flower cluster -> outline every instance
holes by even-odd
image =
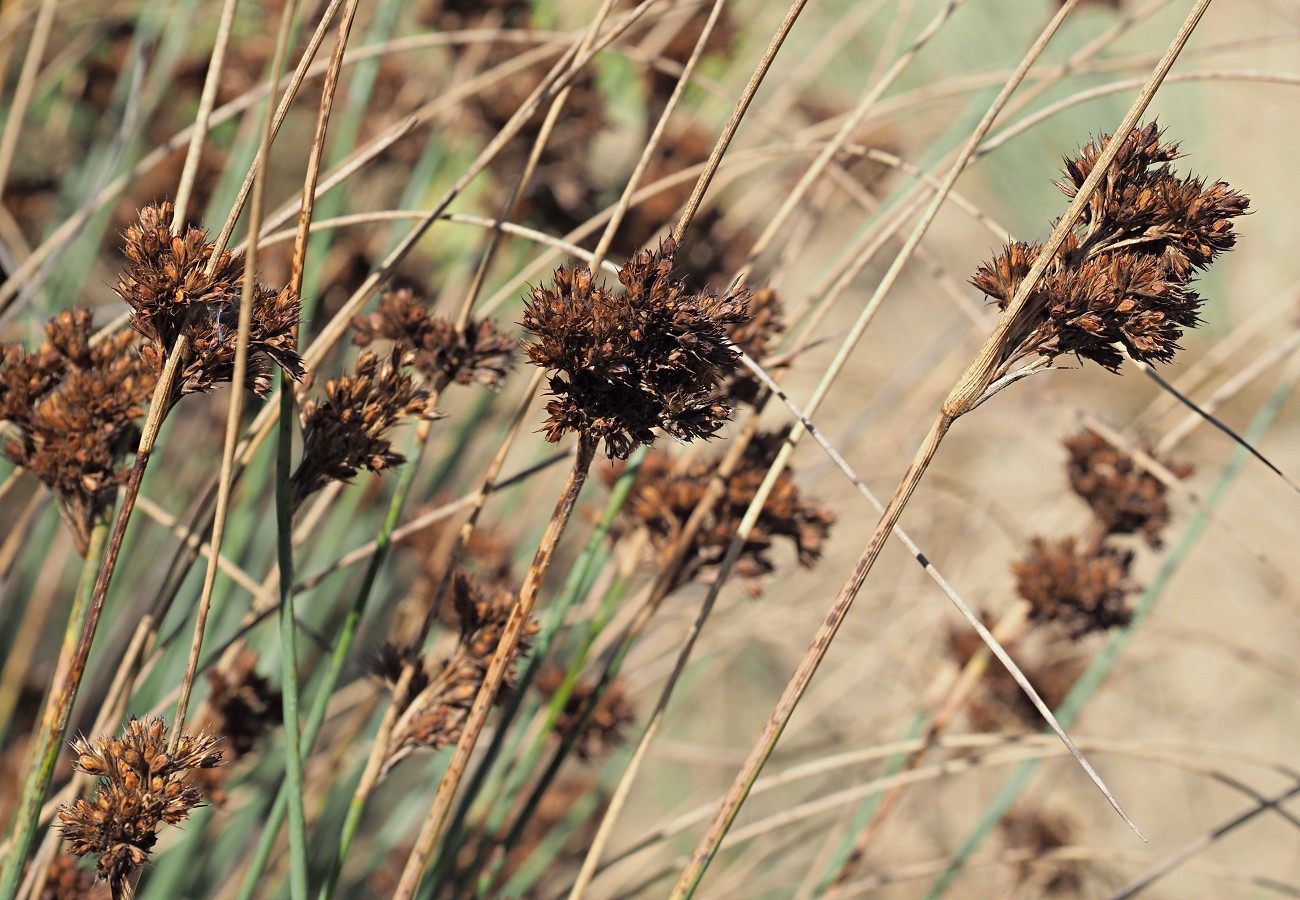
[[[386,772],[417,748],[439,749],[457,743],[516,600],[516,593],[500,588],[490,591],[468,576],[457,572],[451,584],[452,603],[457,615],[459,635],[456,646],[450,657],[438,665],[421,658],[417,648],[385,645],[374,665],[375,674],[391,685],[395,685],[405,665],[415,665],[415,673],[408,690],[408,701],[391,736],[385,766]],[[530,622],[525,626],[519,646],[507,672],[506,683],[511,683],[515,661],[528,649],[528,639],[537,632],[537,626]]]
[[[1117,347],[1145,362],[1168,362],[1177,350],[1183,330],[1198,324],[1201,298],[1191,286],[1195,276],[1236,243],[1232,219],[1247,212],[1249,199],[1223,183],[1176,175],[1170,164],[1178,155],[1176,144],[1162,142],[1162,131],[1153,123],[1133,131],[1126,139],[1101,187],[1094,193],[1077,224],[1043,274],[1003,350],[1001,374],[1025,357],[1053,358],[1074,353],[1116,372],[1125,356]],[[1005,309],[1043,250],[1041,244],[1018,242],[1009,243],[991,262],[980,265],[971,283]],[[1104,136],[1065,161],[1066,180],[1056,184],[1072,198],[1092,170],[1110,138]]]
[[[17,345],[0,346],[0,418],[14,423],[17,433],[2,449],[6,458],[31,472],[57,496],[63,516],[72,531],[79,551],[85,555],[94,519],[113,505],[116,488],[127,480],[128,469],[122,465],[124,456],[135,452],[140,434],[134,420],[142,416],[156,380],[136,351],[134,336],[123,332],[97,343],[92,340],[92,315],[89,309],[62,312],[47,323],[44,343],[32,353]]]
[[[437,413],[427,408],[428,395],[402,369],[402,350],[396,349],[386,361],[370,351],[358,357],[355,373],[327,381],[324,402],[305,402],[300,416],[303,433],[303,451],[301,460],[291,479],[292,507],[297,509],[305,499],[331,481],[349,481],[361,469],[380,472],[404,462],[405,458],[394,450],[386,436],[389,430],[402,419],[437,417]]]
[[[389,339],[410,353],[411,365],[437,388],[452,383],[468,385],[476,382],[495,390],[514,366],[515,340],[500,332],[491,320],[470,322],[463,333],[458,332],[453,322],[433,315],[408,287],[385,293],[376,312],[369,316],[353,318],[354,344],[367,347],[376,339]]]
[[[809,569],[819,560],[835,516],[828,508],[803,497],[788,468],[778,477],[732,570],[753,597],[762,594],[762,578],[776,568],[770,554],[777,538],[785,538],[794,545],[800,565]],[[646,457],[624,510],[627,524],[644,529],[660,561],[669,557],[688,519],[703,500],[711,480],[715,478],[721,458],[700,461],[677,472],[668,456],[656,452]],[[707,580],[714,574],[783,441],[782,433],[758,434],[748,446],[737,468],[727,480],[726,491],[694,539],[678,574],[675,587],[694,579]]]
[[[747,321],[728,326],[728,335],[732,342],[752,360],[763,363],[772,351],[772,346],[778,336],[785,331],[784,308],[775,291],[765,287],[752,293],[748,307],[750,317]],[[738,367],[725,384],[724,395],[736,402],[754,403],[761,392],[761,382],[746,368]]]
[[[595,683],[583,681],[576,682],[555,724],[555,733],[563,739],[574,738],[573,750],[583,761],[602,760],[625,741],[625,729],[636,721],[636,709],[629,695],[625,680],[621,677],[614,677],[599,698],[595,698]],[[535,684],[542,696],[548,700],[556,694],[567,676],[562,667],[552,667],[539,672]]]
[[[257,739],[283,724],[281,692],[273,687],[270,681],[256,672],[258,653],[245,648],[235,653],[228,662],[206,672],[212,694],[195,717],[195,721],[206,722],[206,731],[224,735],[225,749],[231,754],[226,766],[198,771],[197,779],[208,799],[215,805],[221,806],[227,797],[223,786],[232,765],[253,752]]]
[[[1018,593],[1029,603],[1031,620],[1060,623],[1073,638],[1127,624],[1132,617],[1126,601],[1138,586],[1129,575],[1135,552],[1108,543],[1116,536],[1140,533],[1151,547],[1159,547],[1169,516],[1166,485],[1138,466],[1132,457],[1089,429],[1063,441],[1069,456],[1066,467],[1072,489],[1090,506],[1094,521],[1085,538],[1067,537],[1056,542],[1034,537],[1027,557],[1014,566]],[[1173,463],[1166,467],[1182,478],[1191,473],[1191,467]]]
[[[745,322],[748,291],[733,289],[720,296],[710,293],[689,294],[674,276],[675,241],[669,237],[656,252],[642,251],[619,271],[622,290],[611,292],[594,282],[587,268],[558,268],[551,289],[535,288],[522,324],[537,340],[525,346],[532,363],[555,373],[548,382],[555,399],[549,403],[545,437],[554,443],[570,430],[604,442],[609,457],[625,459],[637,445],[652,443],[656,427],[681,440],[711,437],[730,415],[730,406],[719,397],[719,383],[734,370],[737,355],[727,335],[727,327]]]
[[[181,335],[188,337],[188,347],[181,365],[178,395],[209,390],[213,385],[233,380],[240,301],[245,276],[242,259],[225,250],[212,262],[216,249],[203,230],[190,225],[180,234],[172,234],[173,206],[167,202],[140,209],[138,221],[127,229],[124,251],[129,263],[117,282],[116,293],[132,307],[131,324],[145,339],[141,354],[157,373]],[[249,365],[245,387],[262,396],[269,392],[271,385],[265,359],[269,358],[297,380],[305,371],[296,348],[300,300],[293,291],[254,286]]]
[[[79,800],[57,812],[70,850],[76,855],[98,854],[97,872],[116,892],[129,878],[134,870],[146,863],[157,840],[157,830],[163,823],[175,825],[184,820],[203,798],[190,779],[196,771],[218,765],[222,757],[214,739],[206,735],[182,735],[175,753],[167,753],[166,728],[162,718],[130,719],[122,738],[77,739],[72,745],[77,756],[74,767],[100,780],[93,801]]]

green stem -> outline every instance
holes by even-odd
[[[42,728],[40,741],[32,757],[35,765],[29,765],[23,792],[25,802],[16,813],[11,833],[13,837],[0,887],[0,897],[9,898],[16,896],[24,864],[39,825],[39,818],[45,794],[61,749],[61,741],[50,729]],[[94,523],[71,609],[59,657],[61,664],[51,682],[47,708],[67,676],[66,662],[71,659],[83,629],[110,529],[111,508]]]
[[[300,697],[297,667],[296,630],[293,595],[292,505],[290,491],[294,413],[294,392],[290,378],[280,372],[280,413],[277,434],[276,510],[280,608],[279,613],[282,672],[282,697],[285,749],[285,783],[291,867],[290,872],[290,894],[293,900],[305,900],[308,891],[302,747],[299,715]]]

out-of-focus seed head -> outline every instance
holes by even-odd
[[[252,753],[259,738],[280,726],[283,720],[281,693],[264,677],[257,673],[258,653],[245,648],[235,653],[228,663],[206,672],[211,691],[209,698],[195,715],[195,721],[204,722],[206,732],[223,734],[225,747],[230,755],[224,766],[199,771],[198,781],[205,795],[214,805],[222,806],[226,799],[224,785],[233,764]]]
[[[391,340],[410,351],[411,366],[421,373],[438,389],[450,383],[469,384],[478,383],[495,390],[513,367],[517,341],[500,332],[491,320],[471,321],[463,334],[456,330],[455,323],[432,314],[408,287],[385,293],[376,312],[369,316],[353,318],[354,344],[366,347],[379,338]]]
[[[835,516],[828,508],[803,496],[788,468],[777,479],[732,570],[753,597],[763,592],[763,578],[776,568],[770,554],[779,537],[792,542],[800,565],[810,569],[820,558]],[[644,529],[660,563],[669,557],[687,521],[705,498],[710,481],[715,477],[722,458],[703,460],[677,472],[668,456],[655,452],[646,457],[625,508],[624,522]],[[676,587],[693,579],[712,578],[783,441],[783,433],[757,434],[746,449],[739,465],[726,482],[726,491],[701,529],[697,533],[676,580]]]
[[[1068,452],[1067,471],[1072,489],[1089,505],[1106,534],[1139,534],[1154,548],[1161,546],[1163,532],[1169,521],[1170,515],[1166,485],[1139,466],[1133,458],[1091,430],[1085,430],[1063,442]],[[1171,463],[1165,466],[1178,477],[1186,477],[1193,471],[1190,465]]]
[[[1102,546],[1092,550],[1080,546],[1074,537],[1068,537],[1056,542],[1033,538],[1028,556],[1014,567],[1018,593],[1030,604],[1030,617],[1033,621],[1059,623],[1074,638],[1124,625],[1132,619],[1126,600],[1137,587],[1129,573],[1133,555],[1132,551]]]
[[[18,433],[3,446],[4,457],[31,472],[55,494],[81,554],[85,555],[94,520],[114,503],[117,488],[129,475],[123,459],[137,449],[140,432],[134,420],[143,416],[145,405],[153,390],[156,378],[137,353],[134,336],[127,331],[92,344],[92,313],[88,308],[62,312],[47,322],[45,342],[32,353],[17,345],[0,346],[0,418],[14,423]]]
[[[130,719],[122,737],[74,740],[75,767],[99,778],[93,803],[82,799],[59,809],[58,816],[69,850],[76,855],[98,854],[97,872],[116,891],[132,876],[133,870],[147,862],[161,824],[179,825],[193,808],[202,804],[202,796],[191,780],[197,771],[219,765],[222,757],[214,739],[204,734],[182,734],[175,753],[167,753],[166,726],[161,718]]]
[[[303,433],[303,456],[291,479],[291,498],[295,510],[309,496],[331,481],[349,481],[362,469],[378,473],[404,462],[405,457],[393,450],[386,434],[402,419],[436,418],[441,414],[428,409],[428,392],[417,386],[409,375],[402,370],[402,350],[396,349],[385,359],[372,352],[361,353],[354,373],[326,382],[326,400],[305,402],[300,416]]]
[[[638,445],[651,443],[656,426],[682,441],[711,437],[730,415],[730,407],[719,398],[719,383],[734,370],[737,355],[727,335],[727,327],[746,322],[748,292],[738,288],[719,296],[711,293],[689,294],[672,274],[676,243],[669,237],[655,253],[645,249],[620,270],[621,291],[612,293],[594,282],[586,268],[558,268],[551,288],[534,288],[522,324],[536,339],[525,346],[532,363],[552,372],[545,437],[554,443],[570,430],[604,442],[609,457],[625,459]]]
[[[165,202],[140,209],[138,221],[126,230],[124,251],[129,263],[119,279],[115,292],[132,307],[131,324],[145,339],[141,354],[157,374],[181,333],[187,336],[190,344],[180,370],[178,395],[210,390],[214,384],[229,382],[233,375],[241,293],[245,276],[242,259],[224,250],[208,275],[215,248],[203,230],[189,225],[179,236],[171,233],[172,204]],[[265,359],[272,361],[298,380],[305,371],[296,347],[300,299],[293,291],[254,286],[249,367],[245,387],[264,397],[271,387]]]
[[[605,758],[626,740],[625,730],[636,721],[636,709],[628,693],[625,680],[620,676],[611,680],[599,699],[595,700],[596,683],[581,680],[575,683],[555,725],[555,734],[562,739],[574,738],[573,750],[583,761],[597,761]],[[566,677],[565,669],[551,666],[538,674],[535,685],[544,698],[550,699],[558,692]]]

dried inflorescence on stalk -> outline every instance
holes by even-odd
[[[291,479],[291,503],[296,510],[306,498],[332,481],[349,481],[362,469],[377,473],[403,463],[406,459],[394,450],[386,434],[402,419],[435,418],[441,414],[428,409],[428,392],[419,387],[403,369],[402,350],[396,349],[387,359],[367,351],[358,358],[355,373],[328,381],[325,388],[326,399],[320,402],[310,401],[304,404],[300,417],[303,433],[303,456]]]
[[[1086,653],[1065,634],[1037,629],[1030,633],[1002,639],[1003,647],[1019,664],[1023,672],[1049,708],[1057,709],[1087,666]],[[986,733],[1042,729],[1042,715],[1005,667],[991,664],[984,672],[965,707],[965,715],[973,729]],[[988,651],[982,638],[965,623],[951,625],[946,634],[948,654],[958,667],[965,667],[975,654]],[[981,616],[990,630],[996,626],[988,616]]]
[[[1191,286],[1195,276],[1236,243],[1232,219],[1245,213],[1250,201],[1223,182],[1206,183],[1200,178],[1178,176],[1169,164],[1178,157],[1177,144],[1163,143],[1160,129],[1152,123],[1130,133],[1100,188],[1094,193],[1077,224],[1046,269],[1003,348],[999,374],[1007,374],[1018,360],[1037,356],[1039,366],[1061,355],[1078,355],[1116,372],[1125,357],[1117,345],[1138,361],[1167,362],[1176,352],[1183,330],[1198,324],[1201,298]],[[1011,242],[991,262],[981,265],[971,282],[1005,309],[1042,251],[1039,243]],[[1067,196],[1074,197],[1110,139],[1104,136],[1065,161],[1066,181],[1056,183]]]
[[[473,579],[457,572],[450,589],[458,620],[458,640],[451,657],[436,665],[422,658],[417,648],[385,645],[374,665],[375,673],[391,685],[396,685],[404,666],[415,665],[414,676],[407,694],[408,700],[392,733],[384,767],[386,771],[417,748],[439,749],[457,743],[516,600],[515,593],[502,589],[486,589]],[[538,631],[535,623],[529,622],[523,629],[521,640],[506,671],[506,685],[512,681],[517,660],[529,647],[528,641]]]
[[[160,371],[181,334],[189,338],[175,396],[209,390],[216,384],[233,380],[241,293],[245,276],[242,259],[225,250],[211,263],[216,249],[203,230],[189,225],[180,235],[171,232],[172,204],[166,202],[140,210],[138,222],[127,229],[124,251],[129,263],[117,282],[116,293],[132,307],[131,324],[145,339],[141,353],[156,373]],[[264,397],[272,388],[265,359],[270,359],[296,380],[301,378],[305,369],[296,348],[300,301],[296,293],[254,285],[246,387]]]
[[[595,283],[587,268],[558,268],[551,289],[534,288],[522,324],[537,340],[525,346],[532,363],[555,373],[548,382],[555,399],[549,403],[545,437],[554,443],[570,430],[603,442],[610,458],[626,458],[637,445],[652,443],[656,427],[681,440],[711,437],[730,416],[730,406],[718,396],[719,383],[734,370],[737,357],[725,330],[746,320],[748,291],[733,288],[720,297],[708,292],[689,294],[674,276],[675,240],[667,238],[657,252],[643,251],[619,271],[622,290],[614,293]]]
[[[573,750],[583,761],[593,761],[605,758],[626,740],[625,730],[636,721],[636,709],[628,693],[625,680],[621,676],[613,678],[592,708],[597,684],[587,681],[576,681],[555,723],[555,734],[564,740],[573,739]],[[540,672],[534,682],[538,690],[548,702],[559,691],[566,678],[566,671],[561,667],[551,667]]]
[[[762,594],[762,579],[776,568],[769,554],[778,537],[792,542],[800,565],[810,569],[820,558],[835,515],[827,508],[802,496],[788,467],[779,475],[732,570],[753,597]],[[677,472],[668,456],[655,452],[645,458],[622,517],[630,525],[644,529],[661,564],[671,553],[688,519],[701,504],[721,461],[721,457],[697,462]],[[739,464],[726,483],[726,490],[695,537],[675,581],[675,587],[694,579],[712,579],[784,440],[783,433],[758,434],[747,447]]]
[[[73,857],[61,854],[55,857],[48,865],[44,887],[38,896],[38,900],[109,900],[114,896],[108,885],[99,880],[94,870],[81,867]]]
[[[1140,467],[1130,455],[1117,448],[1093,431],[1086,429],[1063,442],[1069,454],[1067,466],[1071,489],[1087,503],[1106,534],[1140,534],[1152,548],[1159,548],[1162,543],[1161,535],[1168,524],[1170,515],[1166,485],[1153,475]],[[1192,474],[1193,466],[1181,463],[1167,463],[1166,468],[1180,479]]]
[[[70,851],[76,855],[98,854],[97,872],[116,892],[131,876],[134,870],[147,862],[161,824],[179,825],[203,799],[192,778],[197,771],[219,765],[222,756],[213,737],[183,734],[174,753],[168,753],[166,727],[161,718],[130,719],[121,738],[77,739],[72,745],[77,756],[74,767],[99,779],[94,801],[78,800],[57,813]]]
[[[455,323],[432,314],[408,287],[385,293],[376,312],[366,317],[355,317],[352,323],[355,330],[354,343],[359,346],[367,346],[377,339],[391,340],[410,354],[410,365],[425,376],[438,390],[450,383],[468,384],[478,383],[495,390],[513,367],[517,341],[501,332],[491,320],[470,321],[463,333],[457,331]]]
[[[1119,535],[1141,534],[1152,548],[1159,547],[1170,516],[1165,484],[1138,466],[1134,458],[1089,429],[1063,441],[1068,452],[1067,471],[1072,489],[1089,504],[1094,521],[1085,538],[1068,537],[1056,542],[1034,537],[1028,555],[1014,567],[1018,592],[1030,605],[1030,616],[1033,621],[1059,623],[1073,638],[1127,624],[1131,618],[1127,598],[1139,588],[1130,574],[1134,552],[1106,542]],[[1165,466],[1180,478],[1190,474],[1192,467],[1171,462]]]
[[[117,487],[126,481],[129,471],[122,461],[137,449],[140,432],[134,420],[141,417],[155,384],[153,372],[142,362],[131,334],[122,332],[97,343],[92,342],[92,312],[88,309],[61,312],[46,324],[46,340],[32,353],[17,345],[0,346],[0,418],[14,423],[18,433],[3,446],[4,457],[31,472],[55,494],[81,554],[86,554],[93,521],[113,506]]]
[[[1104,546],[1098,547],[1082,546],[1075,537],[1067,537],[1057,542],[1034,537],[1028,556],[1014,566],[1018,592],[1030,605],[1031,620],[1056,622],[1064,626],[1074,638],[1126,624],[1132,619],[1126,600],[1137,586],[1130,576],[1133,552]]]
[[[215,805],[223,805],[226,799],[224,784],[230,774],[232,765],[252,753],[258,739],[281,725],[283,720],[281,692],[255,670],[259,657],[255,651],[244,648],[235,653],[229,663],[206,672],[212,694],[194,717],[196,721],[205,723],[205,731],[224,735],[224,748],[230,752],[222,767],[200,770],[197,779],[206,797]]]

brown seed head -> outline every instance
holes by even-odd
[[[1130,133],[1101,188],[1094,194],[1074,230],[1051,261],[1004,348],[1003,375],[1018,359],[1076,354],[1116,371],[1124,358],[1115,345],[1123,346],[1133,358],[1149,362],[1168,362],[1176,353],[1183,330],[1198,325],[1201,297],[1190,287],[1195,275],[1236,244],[1232,219],[1246,213],[1250,201],[1220,181],[1207,187],[1202,179],[1176,176],[1169,163],[1178,157],[1176,144],[1162,142],[1160,129],[1153,123]],[[1041,252],[1039,244],[1011,242],[991,261],[980,266],[971,282],[1005,309]],[[1071,198],[1090,173],[1109,139],[1105,137],[1084,147],[1076,158],[1066,159],[1066,178],[1057,185]]]
[[[98,854],[97,871],[115,890],[127,880],[135,868],[144,864],[157,840],[157,830],[162,823],[177,825],[202,801],[202,795],[190,780],[196,771],[219,765],[222,756],[213,737],[183,734],[173,755],[167,752],[166,726],[161,718],[130,719],[121,738],[76,739],[72,746],[77,759],[73,766],[99,778],[94,802],[82,800],[60,808],[58,815],[70,851],[76,855]]]
[[[1131,551],[1102,546],[1091,552],[1079,546],[1075,538],[1068,537],[1054,543],[1037,537],[1032,540],[1029,555],[1014,566],[1018,594],[1030,603],[1030,620],[1060,623],[1073,638],[1127,624],[1132,615],[1125,601],[1137,587],[1128,574],[1133,556]]]
[[[1161,546],[1161,536],[1170,518],[1166,486],[1157,478],[1143,469],[1128,455],[1091,430],[1085,430],[1063,442],[1069,454],[1067,471],[1072,489],[1088,504],[1107,534],[1141,534],[1153,549]],[[1174,463],[1166,466],[1179,477],[1191,475],[1192,466]]]
[[[376,312],[367,317],[353,318],[354,344],[366,347],[378,338],[391,340],[410,351],[412,366],[437,387],[452,383],[468,385],[476,382],[495,390],[513,367],[516,341],[500,332],[491,320],[471,321],[463,334],[458,333],[453,322],[433,315],[408,287],[385,293]]]
[[[636,721],[636,708],[628,694],[625,680],[620,676],[612,680],[591,711],[587,712],[595,696],[596,683],[584,681],[576,681],[555,725],[555,733],[562,739],[569,739],[581,724],[581,730],[574,739],[573,751],[584,761],[602,760],[626,740],[625,729]],[[538,690],[548,700],[553,697],[563,684],[566,674],[562,667],[552,667],[539,672],[535,683]]]
[[[13,344],[0,347],[0,416],[17,426],[18,435],[5,443],[3,453],[10,461],[29,470],[57,496],[63,516],[73,533],[79,552],[85,554],[93,521],[114,503],[116,489],[129,475],[122,460],[138,446],[139,429],[133,420],[140,418],[155,384],[154,374],[141,362],[132,334],[122,332],[92,346],[92,313],[88,308],[62,312],[47,323],[45,342],[33,353]]]
[[[160,372],[166,357],[182,332],[191,342],[181,369],[179,395],[208,390],[215,384],[229,382],[233,375],[240,299],[244,276],[242,259],[223,250],[210,276],[206,271],[215,249],[203,230],[190,226],[180,235],[171,234],[172,205],[168,202],[140,209],[138,222],[127,228],[124,251],[129,264],[119,278],[116,293],[132,307],[131,325],[146,339],[141,353],[156,373]],[[257,285],[254,289],[247,388],[263,396],[271,389],[265,361],[267,357],[297,380],[305,372],[296,348],[300,299],[290,290],[277,291]]]
[[[614,294],[595,284],[588,269],[557,269],[552,289],[533,289],[531,303],[526,306],[523,325],[537,340],[525,346],[532,363],[556,373],[548,380],[554,399],[548,405],[547,440],[556,441],[573,430],[603,441],[610,458],[626,458],[636,446],[653,442],[653,429],[659,427],[680,440],[711,437],[730,415],[730,407],[718,398],[719,382],[733,371],[737,356],[727,337],[726,327],[746,321],[747,290],[732,290],[720,297],[710,293],[688,294],[672,274],[676,243],[669,237],[656,252],[643,251],[624,266],[618,275],[624,289]]]
[[[427,408],[428,392],[416,386],[409,375],[403,372],[401,350],[396,350],[385,360],[375,353],[365,352],[357,359],[355,374],[327,381],[325,401],[308,401],[303,407],[300,419],[303,431],[303,456],[292,478],[292,502],[295,509],[309,496],[330,481],[349,481],[362,469],[378,473],[404,462],[405,458],[394,450],[386,435],[400,420],[415,418],[437,418],[439,414]]]
[[[817,563],[835,517],[829,509],[802,496],[788,468],[778,478],[732,570],[753,597],[762,594],[762,578],[776,569],[770,555],[777,538],[785,538],[793,544],[801,567],[810,568]],[[645,529],[660,561],[667,558],[691,515],[702,501],[722,459],[704,460],[676,473],[668,456],[655,452],[646,457],[625,510],[625,521]],[[712,578],[785,437],[780,433],[765,433],[752,440],[736,470],[727,481],[726,492],[696,536],[677,579],[676,587],[691,580]]]

